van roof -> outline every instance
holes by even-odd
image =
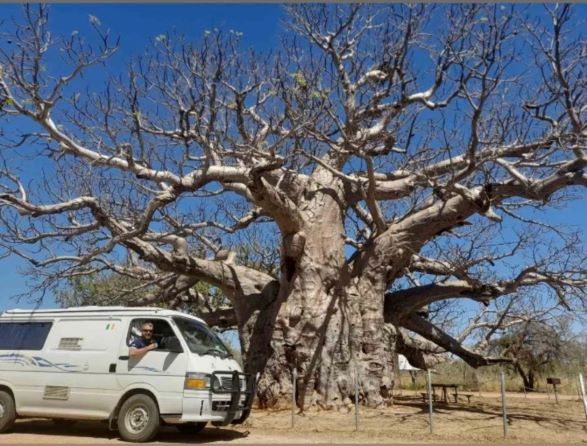
[[[41,317],[54,316],[65,317],[69,316],[104,315],[135,316],[142,315],[175,316],[180,316],[192,318],[204,323],[202,319],[192,315],[178,311],[155,307],[135,307],[113,306],[82,306],[75,307],[52,309],[11,309],[0,313],[0,317],[11,316],[33,317],[37,315]]]

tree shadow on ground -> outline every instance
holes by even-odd
[[[530,407],[526,408],[512,407],[507,407],[508,426],[520,421],[533,422],[541,426],[547,427],[551,427],[555,426],[561,428],[579,430],[586,429],[584,421],[577,419],[571,419],[560,414],[554,413],[543,408]],[[460,416],[459,413],[477,414],[484,416],[488,419],[499,419],[503,416],[501,407],[484,402],[458,403],[447,403],[434,402],[434,413],[449,415],[456,421],[462,420],[464,423],[471,418],[464,416]],[[421,412],[428,413],[428,402],[424,403],[420,399],[412,397],[400,397],[394,399],[394,404],[401,406],[407,406],[421,409]]]
[[[545,409],[541,410],[534,408],[521,409],[519,408],[507,408],[507,414],[508,424],[511,425],[519,421],[524,421],[533,422],[542,426],[556,426],[560,428],[580,430],[585,428],[584,421],[576,419],[571,419],[560,414],[554,413]],[[491,415],[497,418],[502,417],[501,408],[482,405],[475,405],[471,404],[470,406],[465,405],[455,409],[465,412]]]
[[[428,402],[423,402],[422,398],[418,398],[411,396],[399,396],[401,397],[394,396],[394,405],[412,407],[420,409],[420,412],[428,413],[429,409]],[[435,401],[433,404],[434,413],[447,413],[451,411],[451,409],[457,409],[461,407],[460,405],[453,405],[445,403],[441,401]]]
[[[22,419],[17,422],[11,432],[17,434],[28,434],[50,436],[77,437],[83,437],[85,442],[89,442],[93,439],[107,440],[119,438],[118,432],[109,430],[107,423],[98,421],[69,421],[63,420],[58,423],[45,419]],[[222,442],[227,442],[248,436],[248,432],[240,432],[227,428],[208,427],[196,434],[188,434],[180,433],[174,426],[161,426],[160,431],[152,441],[156,442],[186,444],[192,444]]]

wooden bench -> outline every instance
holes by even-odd
[[[465,393],[460,392],[460,393],[456,394],[458,393],[451,394],[454,396],[456,403],[457,397],[463,396],[461,397],[466,397],[469,405],[471,402],[471,398],[473,395],[473,393]]]
[[[428,393],[426,392],[422,392],[420,393],[422,397],[424,402],[427,402],[428,400]],[[435,395],[433,392],[432,397],[433,395],[433,401],[437,401],[436,393]]]

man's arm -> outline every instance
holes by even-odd
[[[129,357],[140,357],[147,353],[149,351],[156,349],[159,345],[155,342],[152,343],[142,348],[138,348],[132,345],[129,348]]]

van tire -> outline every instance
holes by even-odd
[[[176,427],[180,433],[185,434],[196,434],[202,431],[205,427],[207,423],[208,422],[191,422],[187,423],[177,424]]]
[[[135,394],[126,399],[120,408],[117,421],[118,429],[121,437],[124,441],[135,442],[146,442],[150,440],[157,434],[160,424],[160,414],[156,403],[150,396],[143,394]]]
[[[11,394],[5,391],[0,390],[0,434],[9,431],[13,426],[15,422],[16,418],[16,412],[14,400]]]

